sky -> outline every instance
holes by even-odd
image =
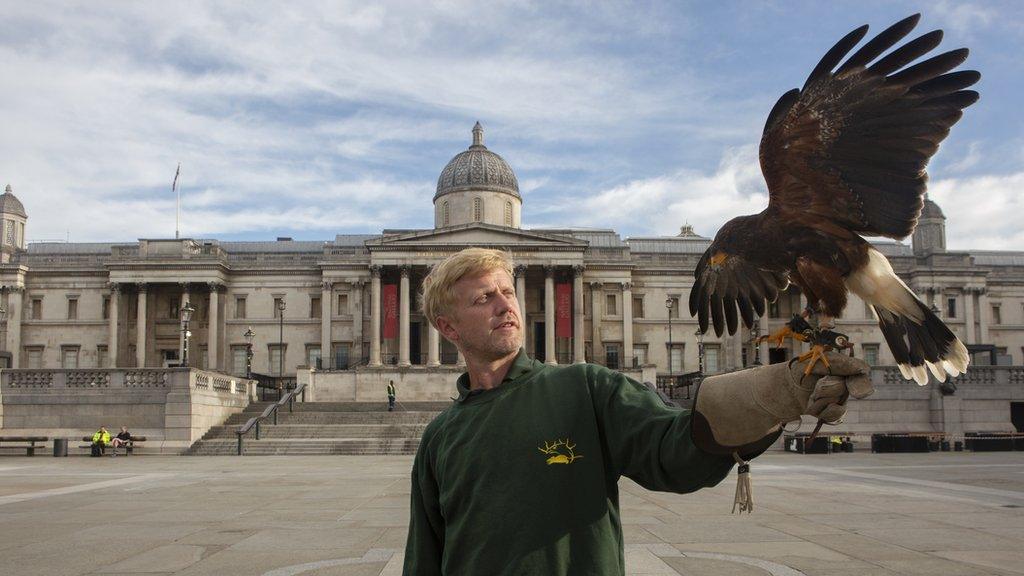
[[[821,55],[846,33],[864,23],[875,33],[911,13],[923,12],[916,34],[944,28],[943,50],[967,46],[972,52],[965,67],[981,71],[980,101],[967,110],[929,165],[930,195],[947,215],[948,248],[1024,250],[1024,106],[1024,4],[1017,2],[918,1],[568,2],[225,2],[1,2],[0,17],[0,186],[10,184],[29,214],[28,241],[119,242],[175,236],[175,197],[170,187],[180,161],[181,236],[227,240],[332,240],[335,235],[433,226],[432,199],[441,168],[470,144],[473,122],[482,122],[487,146],[511,164],[521,185],[523,228],[582,227],[612,228],[624,237],[675,235],[685,223],[709,238],[733,216],[758,212],[767,205],[767,191],[757,163],[757,146],[767,113],[783,91],[800,86]]]

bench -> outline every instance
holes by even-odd
[[[26,456],[34,456],[37,447],[44,447],[42,446],[37,446],[37,442],[47,442],[50,438],[42,436],[4,436],[0,438],[0,448],[26,449]],[[9,443],[12,442],[28,442],[28,445],[9,445],[5,446],[4,443]]]
[[[131,455],[134,448],[134,444],[144,442],[148,439],[144,436],[133,436],[124,446],[126,455]],[[78,446],[81,449],[91,449],[92,443],[92,436],[85,436],[81,439],[88,444]],[[110,444],[109,442],[104,449],[109,448],[113,449],[112,445],[113,437]]]

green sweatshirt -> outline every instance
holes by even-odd
[[[411,516],[403,574],[410,576],[601,575],[626,574],[617,482],[623,474],[648,489],[683,493],[718,484],[732,468],[733,458],[707,454],[694,446],[690,438],[690,411],[668,408],[656,394],[622,374],[596,365],[549,366],[531,359],[521,350],[500,387],[470,394],[467,374],[458,380],[459,400],[427,425],[412,470]]]

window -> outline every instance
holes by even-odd
[[[644,318],[644,305],[643,296],[634,296],[632,300],[632,312],[633,318]]]
[[[281,309],[281,305],[283,301],[283,297],[273,297],[273,318],[280,318],[282,313]]]
[[[606,294],[606,316],[614,316],[618,314],[617,305],[617,300],[615,294]]]
[[[705,345],[705,373],[710,374],[718,373],[721,369],[720,364],[720,347],[717,345]]]
[[[769,318],[775,319],[780,318],[779,302],[777,298],[775,301],[768,304],[768,314]]]
[[[69,298],[67,302],[67,317],[69,320],[73,320],[77,319],[78,315],[78,297],[74,298]]]
[[[283,375],[282,354],[282,347],[278,344],[272,344],[268,346],[269,350],[268,361],[268,374],[277,375]]]
[[[234,319],[246,319],[246,296],[236,296],[235,301],[235,306]]]
[[[334,368],[340,370],[344,370],[349,368],[349,357],[350,343],[334,343],[333,346],[334,364]]]
[[[61,351],[61,366],[65,369],[78,369],[79,351],[79,346],[62,346]]]
[[[483,218],[483,200],[477,196],[473,201],[474,221],[480,222]]]
[[[322,318],[321,296],[310,296],[310,318]]]
[[[199,345],[198,350],[198,368],[203,369],[203,370],[208,369],[209,363],[209,359],[208,357],[209,353],[208,349],[208,345]]]
[[[180,319],[180,303],[178,298],[172,297],[168,301],[168,312],[167,319]]]
[[[102,302],[102,319],[110,319],[110,308],[111,300],[110,296],[104,296]]]
[[[637,368],[647,364],[647,344],[639,345],[635,344],[633,348],[633,367]]]
[[[668,312],[670,318],[674,319],[679,318],[679,297],[675,296],[670,296],[672,301],[672,305]]]
[[[605,344],[606,358],[606,366],[611,369],[617,369],[620,367],[619,356],[619,344]]]
[[[875,315],[871,305],[865,301],[864,304],[864,319],[871,319],[875,318]]]
[[[31,319],[36,320],[42,320],[42,298],[36,298],[31,300]]]
[[[247,347],[243,345],[231,345],[232,369],[232,373],[239,375],[247,375]]]
[[[442,226],[448,226],[450,221],[450,213],[449,202],[445,201],[442,206]]]
[[[26,363],[26,367],[32,369],[39,369],[43,368],[43,347],[40,346],[25,347]]]
[[[954,319],[957,317],[956,312],[956,297],[947,297],[946,315],[948,319]]]
[[[992,323],[997,325],[1002,323],[1001,310],[1001,306],[998,304],[993,304],[991,308],[992,314]]]
[[[137,361],[136,346],[133,344],[129,344],[127,351],[127,367],[140,367]]]
[[[674,374],[683,372],[683,355],[684,347],[681,345],[677,345],[673,344],[669,351],[670,355],[669,368],[670,372]]]
[[[99,368],[108,367],[108,345],[97,345],[97,352],[96,356],[97,360],[96,367]]]
[[[306,344],[306,352],[307,366],[311,368],[315,368],[319,369],[322,368],[321,361],[321,347],[319,344],[313,345]]]
[[[337,315],[344,315],[349,313],[348,294],[338,294],[337,299]]]
[[[877,366],[879,363],[879,351],[880,347],[879,344],[870,344],[864,343],[862,347],[864,361],[871,366]]]
[[[504,218],[505,226],[509,227],[513,227],[513,208],[511,202],[506,202],[505,205]]]

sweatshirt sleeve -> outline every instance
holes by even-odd
[[[407,576],[427,576],[440,575],[444,540],[444,522],[440,510],[437,482],[433,476],[427,452],[427,436],[425,433],[415,457],[412,473],[411,488],[410,521],[404,560],[403,574]]]
[[[666,406],[657,394],[620,373],[595,366],[588,366],[588,376],[596,415],[605,453],[615,471],[652,490],[685,493],[716,485],[727,476],[734,463],[733,457],[710,454],[701,450],[691,441],[691,411]]]

